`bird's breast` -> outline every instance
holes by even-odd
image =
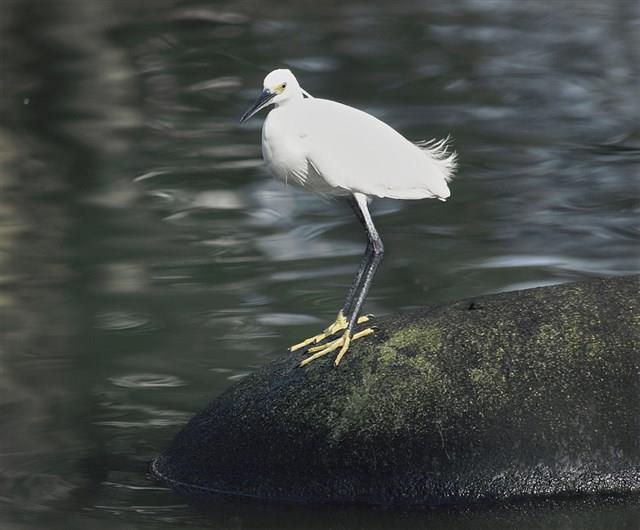
[[[263,157],[271,174],[287,183],[295,184],[309,191],[323,195],[345,195],[345,189],[329,183],[325,175],[320,173],[310,154],[310,142],[312,137],[307,130],[308,122],[295,114],[299,107],[290,105],[289,108],[274,109],[268,115],[262,130],[262,141]]]
[[[304,186],[309,177],[309,170],[303,138],[279,119],[277,115],[278,111],[274,110],[269,115],[265,121],[262,132],[262,145],[263,157],[269,171],[276,177],[286,182],[290,182]],[[276,116],[272,117],[275,112]]]

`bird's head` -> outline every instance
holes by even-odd
[[[263,91],[252,106],[245,112],[240,121],[242,122],[246,120],[263,108],[270,104],[278,105],[290,99],[303,97],[302,91],[297,80],[291,71],[287,69],[278,69],[269,73],[265,78],[263,84]]]

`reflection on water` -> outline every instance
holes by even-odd
[[[640,9],[635,1],[484,1],[367,3],[330,1],[297,8],[277,2],[227,2],[216,4],[170,0],[121,3],[92,0],[3,0],[0,26],[0,378],[0,520],[5,528],[150,528],[323,526],[358,528],[432,527],[437,528],[636,528],[638,507],[604,503],[462,513],[402,513],[354,508],[329,510],[220,503],[212,516],[190,508],[146,475],[146,465],[184,421],[212,397],[333,317],[357,264],[365,238],[347,208],[283,186],[266,176],[260,160],[259,119],[239,126],[238,118],[256,94],[265,71],[283,64],[293,67],[310,93],[347,102],[376,114],[415,139],[452,134],[463,163],[449,202],[379,202],[373,207],[388,250],[366,309],[379,314],[454,298],[596,276],[636,273],[640,262],[640,97]]]

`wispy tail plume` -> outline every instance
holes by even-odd
[[[437,139],[423,140],[415,143],[418,147],[440,165],[443,169],[445,180],[449,183],[453,178],[454,174],[458,166],[458,156],[456,152],[452,150],[450,145],[452,141],[449,134],[446,138],[438,140]]]

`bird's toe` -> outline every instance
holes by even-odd
[[[376,332],[377,328],[373,327],[369,327],[352,335],[348,329],[338,338],[328,343],[310,348],[307,351],[312,354],[301,362],[299,366],[302,367],[319,358],[339,349],[339,352],[334,362],[335,366],[338,366],[350,347],[351,342],[368,336]]]

